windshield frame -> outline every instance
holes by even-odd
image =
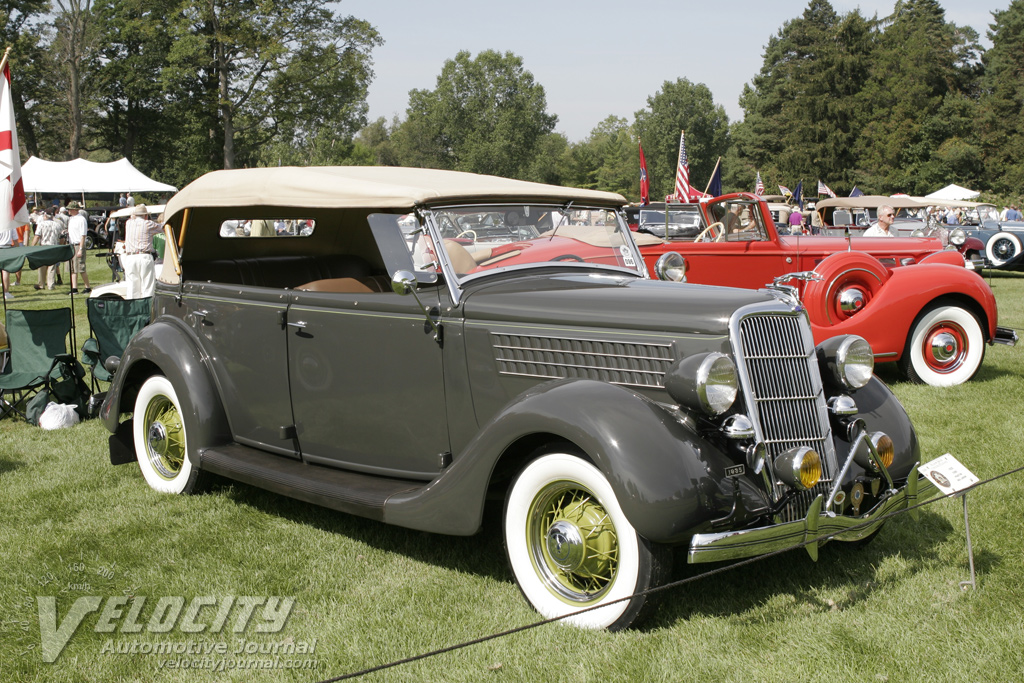
[[[558,213],[563,218],[551,230],[525,240],[511,240],[507,243],[559,237],[559,228],[566,225],[565,218],[569,212],[582,211],[600,211],[615,216],[617,232],[624,242],[617,247],[625,260],[632,259],[634,266],[589,262],[559,261],[542,261],[522,263],[504,266],[496,265],[480,272],[458,275],[446,248],[436,249],[437,260],[451,294],[456,303],[461,299],[461,292],[467,283],[492,276],[529,270],[560,268],[572,270],[602,270],[620,275],[627,274],[637,278],[650,278],[646,265],[629,229],[622,207],[602,205],[593,203],[581,204],[572,203],[560,204],[547,201],[511,200],[482,203],[445,204],[419,208],[416,213],[434,244],[443,245],[447,236],[440,225],[442,213],[455,211],[468,214],[495,214],[515,206],[524,206]],[[628,257],[621,251],[624,246],[628,251]],[[495,244],[503,244],[507,242],[491,242]],[[609,247],[609,254],[614,247]]]

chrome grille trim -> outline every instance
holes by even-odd
[[[674,360],[671,344],[593,339],[583,339],[528,335],[492,333],[492,342],[499,373],[505,375],[550,379],[571,378],[593,379],[619,385],[646,388],[664,388],[664,374]]]
[[[794,446],[808,446],[820,454],[822,461],[822,480],[812,490],[800,493],[783,509],[781,521],[801,520],[813,498],[822,493],[827,497],[830,483],[838,471],[837,458],[832,440],[825,398],[810,327],[801,311],[780,310],[777,304],[756,304],[736,310],[730,321],[730,335],[748,415],[753,422],[756,438],[765,443],[769,456],[766,469],[772,499],[777,502],[786,492],[788,487],[776,482],[772,466],[775,457]]]

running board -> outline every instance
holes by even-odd
[[[396,494],[413,492],[425,487],[427,483],[374,476],[309,464],[269,454],[247,446],[232,444],[203,450],[200,455],[200,469],[261,488],[325,507],[383,522],[385,502]]]

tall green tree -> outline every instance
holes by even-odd
[[[987,34],[993,45],[984,55],[985,74],[982,81],[983,91],[979,104],[979,135],[986,168],[993,190],[1003,194],[1019,196],[1024,192],[1024,0],[1012,0],[1006,10],[993,12],[993,21]]]
[[[83,108],[90,105],[84,101],[86,78],[95,57],[98,35],[93,21],[91,0],[55,0],[57,11],[55,20],[56,36],[52,46],[61,78],[60,82],[66,95],[67,111],[68,144],[67,159],[77,159],[82,146],[83,122]]]
[[[566,180],[573,186],[615,192],[637,199],[639,195],[639,166],[637,146],[627,119],[610,116],[595,127],[586,139],[571,146],[571,159],[572,167]]]
[[[726,153],[729,143],[729,122],[723,106],[715,104],[710,88],[703,84],[695,84],[683,77],[673,82],[666,81],[658,92],[647,99],[647,108],[635,112],[634,131],[644,147],[652,200],[673,192],[678,159],[680,132],[685,130],[686,145],[689,162],[691,185],[702,191],[710,179],[718,158]]]
[[[86,118],[95,138],[92,146],[108,150],[114,159],[123,156],[146,172],[154,171],[159,160],[167,154],[167,140],[175,139],[181,128],[167,110],[168,103],[162,77],[172,40],[164,25],[164,18],[175,11],[177,0],[99,0],[94,7],[95,21],[101,36],[98,48],[101,63],[93,74],[99,106]]]
[[[11,48],[9,59],[11,65],[12,97],[19,136],[19,142],[24,148],[26,156],[39,155],[38,126],[39,103],[45,100],[44,75],[54,72],[47,53],[44,48],[44,37],[40,32],[40,19],[48,9],[50,3],[46,0],[6,0],[0,4],[0,49]]]
[[[460,170],[516,178],[528,178],[537,146],[544,137],[553,131],[558,117],[547,113],[545,90],[524,67],[522,59],[510,52],[500,53],[487,49],[473,58],[468,51],[462,51],[443,65],[435,90],[411,90],[406,120],[396,134],[404,165]]]
[[[860,131],[861,111],[858,96],[868,76],[873,45],[871,24],[856,10],[840,17],[827,0],[811,0],[801,16],[786,22],[766,46],[763,66],[750,85],[745,86],[740,102],[746,117],[735,129],[735,155],[731,155],[726,180],[745,189],[752,187],[756,171],[760,171],[767,182],[793,185],[800,180],[813,181],[819,178],[834,186],[853,186],[855,164],[854,143]]]
[[[336,15],[323,0],[295,0],[283,4],[258,0],[211,0],[203,3],[179,2],[178,11],[167,19],[172,42],[164,77],[175,101],[200,108],[204,114],[186,122],[193,140],[207,133],[217,138],[222,168],[233,168],[240,164],[276,162],[262,153],[271,141],[278,144],[268,155],[279,158],[285,151],[307,148],[322,154],[340,144],[349,149],[352,136],[365,124],[367,87],[373,75],[370,56],[373,48],[383,42],[375,29],[363,20]],[[301,161],[301,151],[295,157],[282,162]]]
[[[969,93],[977,89],[979,47],[976,32],[946,22],[943,9],[936,0],[899,0],[889,23],[881,34],[867,85],[862,94],[862,103],[866,111],[866,123],[858,144],[859,163],[864,185],[873,190],[885,193],[900,191],[915,194],[933,190],[926,180],[926,168],[935,149],[946,141],[928,138],[926,127],[929,120],[937,115],[948,95]]]

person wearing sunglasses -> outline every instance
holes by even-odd
[[[895,237],[894,233],[890,229],[895,217],[895,211],[893,207],[886,205],[881,205],[877,210],[878,222],[866,230],[863,235],[865,237]]]

